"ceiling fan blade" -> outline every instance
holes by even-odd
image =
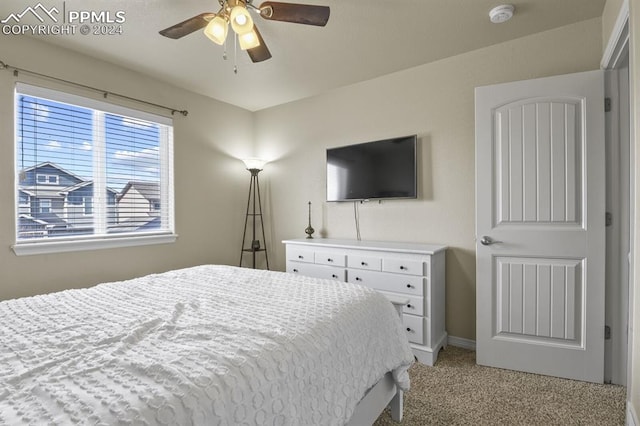
[[[207,12],[193,17],[163,30],[159,31],[160,34],[171,39],[178,39],[192,33],[193,32],[205,27],[215,15],[214,13],[209,13]]]
[[[272,56],[261,35],[256,26],[254,24],[254,29],[259,40],[260,45],[254,48],[248,49],[247,48],[247,52],[251,59],[255,63],[264,61],[271,58]]]
[[[328,21],[330,13],[330,8],[326,6],[308,5],[266,1],[259,6],[260,14],[265,19],[310,25],[321,26],[325,26]]]

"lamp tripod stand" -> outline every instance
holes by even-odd
[[[242,266],[245,253],[251,253],[251,268],[256,269],[256,257],[258,252],[264,252],[265,256],[267,270],[269,266],[266,244],[260,194],[258,174],[262,168],[249,163],[246,159],[247,169],[251,174],[249,190],[242,243],[239,266]],[[245,248],[245,242],[249,217],[252,217],[252,234],[250,246]],[[264,247],[261,247],[261,243],[256,234],[258,222],[259,217],[260,226]]]

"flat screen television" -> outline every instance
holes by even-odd
[[[327,201],[347,201],[377,199],[394,199],[417,198],[416,155],[417,136],[413,135],[326,149],[327,183]]]

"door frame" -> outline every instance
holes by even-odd
[[[633,147],[630,136],[628,70],[629,44],[629,7],[628,0],[624,0],[622,4],[600,64],[605,73],[605,96],[611,99],[611,111],[605,114],[607,153],[607,212],[611,213],[613,222],[607,227],[606,296],[605,321],[611,328],[611,339],[605,342],[605,382],[624,385],[630,382],[630,369],[628,365],[632,344],[628,329],[633,313],[629,302],[631,298],[633,270],[633,241],[631,237],[633,230],[634,205],[631,195],[633,191]],[[619,72],[626,67],[627,73],[626,80]]]

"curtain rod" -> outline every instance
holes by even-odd
[[[128,100],[156,107],[170,111],[172,115],[179,113],[184,116],[188,115],[188,110],[180,110],[146,101],[138,99],[112,92],[70,81],[55,77],[50,76],[29,70],[12,66],[0,60],[0,70],[10,69],[13,70],[13,74],[17,77],[19,72],[22,72],[36,76],[56,81],[102,93],[104,98],[110,95],[122,98]]]

